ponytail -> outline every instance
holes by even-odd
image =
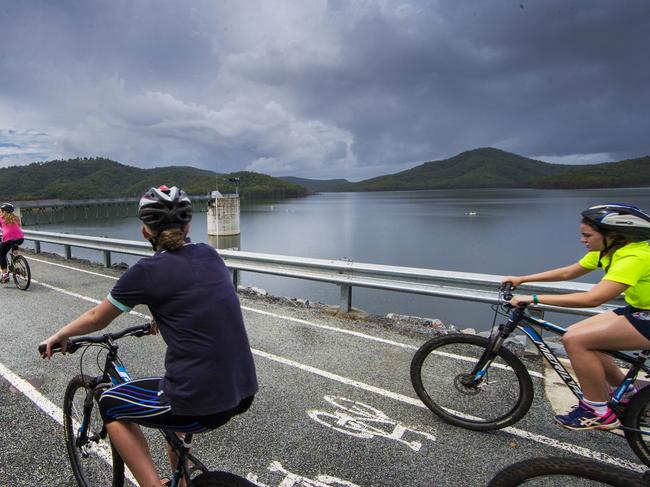
[[[177,228],[170,228],[162,231],[155,237],[155,243],[158,250],[167,251],[175,251],[184,246],[186,242],[185,237],[185,230]]]

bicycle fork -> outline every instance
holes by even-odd
[[[477,388],[481,386],[487,375],[489,369],[492,364],[505,340],[510,334],[514,328],[514,323],[511,319],[506,325],[499,325],[498,331],[490,337],[488,346],[485,349],[471,372],[461,379],[460,382],[467,387]]]

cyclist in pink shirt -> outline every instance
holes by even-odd
[[[0,278],[0,282],[5,283],[9,281],[8,265],[7,260],[7,255],[13,246],[18,246],[22,244],[24,240],[24,234],[21,228],[20,222],[20,218],[14,214],[14,206],[9,203],[3,203],[0,207],[0,227],[2,231],[2,239],[0,243],[0,268],[3,274]]]

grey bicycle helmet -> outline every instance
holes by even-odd
[[[175,186],[169,187],[163,185],[157,188],[153,187],[148,190],[139,201],[138,214],[139,219],[151,229],[157,232],[170,228],[182,228],[190,222],[192,218],[192,205],[191,201],[185,192]]]
[[[13,213],[15,208],[14,205],[13,205],[9,203],[4,203],[0,205],[0,210],[3,210],[7,212],[8,213]]]
[[[582,217],[604,233],[614,232],[620,235],[630,242],[650,240],[650,216],[635,206],[619,204],[606,204],[594,206],[582,212]]]

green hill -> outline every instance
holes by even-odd
[[[150,187],[162,184],[177,185],[190,194],[206,194],[215,189],[217,174],[213,172],[185,166],[175,166],[145,169],[124,165],[112,160],[101,158],[79,158],[73,159],[33,163],[28,165],[0,168],[0,194],[4,200],[75,199],[139,196]],[[240,177],[239,190],[242,199],[259,199],[304,196],[307,192],[306,188],[269,176],[251,172],[237,172],[237,173],[218,175],[218,189],[225,193],[234,192],[235,186],[227,180],[232,177]]]
[[[592,188],[615,187],[641,187],[650,186],[650,155],[640,158],[625,160],[617,162],[578,166],[573,166],[568,170],[560,175],[550,176],[538,180],[534,183],[534,187],[545,188]]]
[[[353,186],[355,191],[407,190],[469,188],[530,187],[540,179],[561,174],[576,166],[570,166],[546,163],[492,148],[482,148],[464,152],[446,160],[428,162],[408,170],[393,174],[360,181]]]
[[[352,191],[355,185],[355,184],[345,179],[334,179],[326,180],[308,179],[288,176],[278,178],[285,181],[305,187],[310,193],[321,192]]]

